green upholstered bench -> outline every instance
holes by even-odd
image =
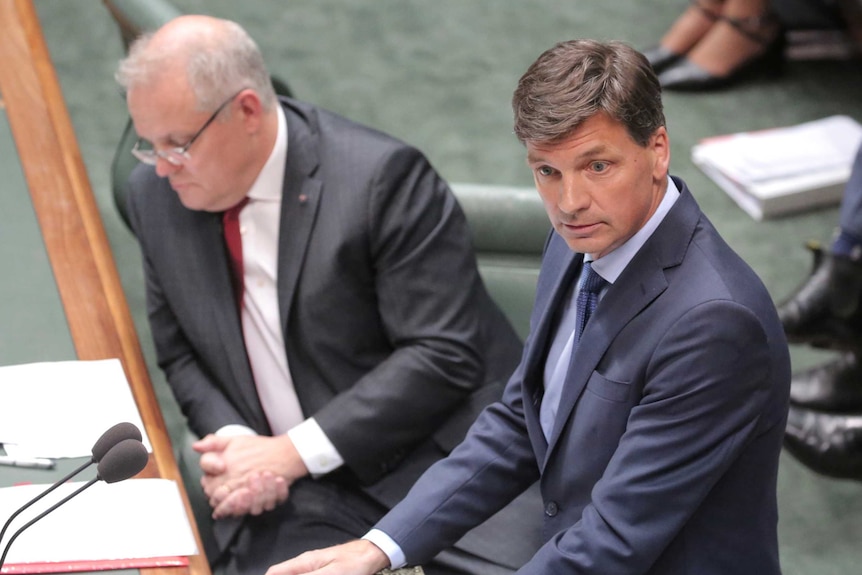
[[[465,214],[470,227],[481,276],[494,300],[499,305],[523,340],[529,331],[529,321],[543,249],[551,227],[540,197],[534,188],[458,183],[453,183],[451,187]]]

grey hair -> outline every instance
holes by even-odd
[[[546,51],[531,65],[519,81],[512,100],[515,134],[521,142],[538,142],[553,143],[565,139],[585,121],[601,111],[625,126],[630,136],[641,146],[646,145],[653,133],[665,124],[660,85],[654,72],[644,56],[626,44],[619,42],[604,43],[593,40],[574,40],[559,43]]]
[[[137,38],[130,47],[127,57],[121,60],[115,75],[116,80],[125,91],[154,82],[174,62],[185,62],[185,72],[199,109],[207,111],[215,109],[226,99],[241,89],[252,88],[258,95],[264,110],[270,111],[276,103],[276,97],[269,74],[258,46],[241,26],[231,21],[221,20],[218,33],[190,35],[182,44],[156,48],[152,45],[153,33],[146,33]]]

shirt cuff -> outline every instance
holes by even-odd
[[[398,544],[385,533],[377,529],[372,529],[361,538],[371,542],[382,550],[386,554],[390,561],[390,569],[397,569],[406,565],[406,557]]]
[[[239,424],[229,424],[218,429],[215,433],[216,436],[222,436],[224,437],[246,435],[258,435],[252,428]]]
[[[312,476],[319,476],[330,472],[342,466],[345,462],[334,446],[317,423],[313,416],[286,432],[304,463]]]

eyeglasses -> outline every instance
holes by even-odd
[[[164,150],[157,150],[152,148],[152,144],[143,139],[139,138],[131,151],[132,155],[143,163],[150,165],[156,165],[159,158],[165,160],[175,166],[179,166],[183,165],[191,159],[188,150],[225,107],[235,99],[245,88],[243,88],[231,96],[221,104],[201,127],[189,140],[185,145]]]

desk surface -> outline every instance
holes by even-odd
[[[86,360],[120,358],[154,450],[143,476],[169,478],[178,482],[201,550],[201,544],[182,484],[162,415],[154,393],[112,255],[32,0],[0,0],[0,110],[0,181],[2,188],[0,195],[0,262],[5,282],[14,277],[14,287],[5,288],[15,294],[15,301],[5,301],[0,307],[0,323],[11,314],[29,314],[28,320],[44,327],[40,341],[29,341],[0,331],[0,360],[3,364],[33,361],[76,359]],[[142,569],[145,575],[209,575],[209,568],[203,555],[191,556],[189,568]]]

